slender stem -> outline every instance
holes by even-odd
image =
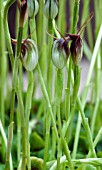
[[[21,46],[23,31],[23,22],[24,22],[23,20],[20,27],[19,25],[19,28],[17,40],[17,45],[15,57],[13,71],[12,86],[12,97],[11,102],[12,100],[11,105],[10,116],[10,120],[12,123],[14,116],[14,107],[15,97],[15,93],[16,91],[18,100],[21,113],[20,116],[21,114],[21,122],[22,138],[22,170],[25,170],[26,168],[26,133],[25,124],[24,113],[24,109],[22,97],[21,93],[20,86],[18,79],[18,68],[19,60],[21,52]]]
[[[29,23],[30,27],[30,31],[32,39],[36,42],[37,42],[36,31],[36,26],[35,17],[33,20],[31,17]]]
[[[50,37],[49,36],[48,43],[48,64],[47,75],[47,79],[48,83],[47,84],[48,90],[48,94],[51,100],[51,96],[52,92],[51,90],[52,80],[52,64],[51,60],[52,62],[51,57],[51,50],[53,39]],[[51,35],[53,33],[52,28],[53,30],[52,24],[52,20],[49,20],[48,23],[48,30]]]
[[[60,105],[62,96],[63,84],[63,78],[62,71],[58,69],[57,71],[56,80],[56,113],[57,117],[58,121],[57,119],[58,123],[58,130],[60,135],[62,136],[61,133],[62,135],[61,122],[61,118]],[[61,168],[60,167],[60,157],[62,156],[62,152],[61,143],[59,139],[59,142],[57,144],[57,169]]]
[[[80,0],[75,0],[74,2],[73,17],[72,32],[74,34],[76,32],[77,24],[79,16],[79,6]],[[67,111],[71,111],[70,105],[71,105],[70,97],[70,93],[71,81],[71,74],[72,66],[73,62],[72,64],[72,58],[70,57],[69,61],[68,74],[67,87],[68,91],[67,95],[68,95],[66,98],[67,101],[68,99],[67,105],[68,103],[68,109],[65,111],[69,110]],[[75,106],[74,108],[76,101],[77,100],[74,100],[73,111],[72,110],[73,114],[71,112],[72,116],[71,116],[72,118],[74,114],[74,110]],[[66,121],[68,121],[68,117],[69,113],[66,113],[66,119],[67,117]],[[76,91],[77,90],[73,89],[73,92],[74,92]],[[68,137],[68,132],[67,134],[67,139]],[[76,86],[75,84],[74,89],[76,87]],[[74,93],[73,93],[73,97],[74,95]],[[79,89],[79,86],[78,87]],[[78,92],[78,89],[77,91]]]
[[[4,10],[4,28],[6,41],[9,54],[11,62],[12,67],[14,63],[13,49],[12,51],[12,49],[11,40],[9,30],[7,21],[8,11],[10,7],[16,0],[8,0],[6,3]]]
[[[67,10],[65,9],[66,5],[66,1],[65,0],[61,1],[63,0],[59,0],[59,5],[60,3],[59,7],[58,20],[58,28],[62,33],[65,32],[65,14],[67,13],[63,12],[63,11]],[[63,25],[62,23],[63,20]]]
[[[7,140],[5,132],[1,121],[0,119],[0,128],[1,134],[3,138],[6,148],[7,148]],[[9,156],[10,164],[10,170],[13,170],[13,166],[11,152],[10,154],[10,158]]]
[[[101,58],[100,53],[97,58],[97,76],[96,81],[97,79],[96,86],[96,96],[97,94],[96,99],[95,106],[92,118],[91,125],[91,133],[93,137],[94,131],[96,118],[98,111],[98,109],[100,101],[99,102],[100,96],[100,82],[101,76],[100,72],[101,68]]]
[[[49,147],[50,141],[49,143],[50,139],[49,141],[50,133],[51,118],[49,112],[49,108],[48,110],[45,118],[46,119],[45,122],[46,126],[46,130],[45,135],[46,133],[45,140],[45,145],[44,158],[44,168],[43,166],[44,170],[46,170],[46,163],[48,159]]]
[[[59,139],[57,129],[56,124],[53,113],[52,108],[48,94],[46,88],[43,77],[42,76],[42,75],[39,64],[38,63],[37,67],[39,78],[42,90],[44,96],[48,106],[50,115],[52,119],[53,126],[55,131],[57,141]]]
[[[52,87],[51,89],[52,81],[52,70],[51,55],[51,51],[52,43],[52,39],[53,38],[49,37],[48,42],[48,61],[47,76],[47,80],[48,94],[51,101],[52,95],[51,97],[52,94],[52,90],[51,92]],[[46,117],[46,135],[45,139],[46,143],[45,147],[44,160],[44,166],[45,164],[46,166],[47,157],[49,148],[49,144],[50,132],[51,121],[51,117],[49,116]],[[48,20],[48,29],[49,33],[53,34],[52,33],[52,20]],[[48,112],[47,114],[49,114],[49,109]],[[46,170],[46,169],[45,165],[44,168]],[[47,124],[48,122],[49,124],[48,126]]]
[[[92,58],[90,65],[88,74],[85,87],[83,93],[82,99],[83,103],[83,108],[86,102],[86,100],[88,89],[87,87],[89,86],[90,82],[94,67],[97,55],[97,54],[99,50],[100,45],[102,37],[102,26],[101,24],[100,28],[96,41],[93,53]]]
[[[7,60],[6,62],[5,48],[5,44],[4,31],[4,27],[2,14],[3,8],[3,1],[1,0],[0,5],[0,29],[1,33],[0,40],[0,54],[1,58],[0,62],[1,60],[0,66],[1,70],[0,68],[1,76],[0,91],[0,99],[1,97],[0,102],[1,108],[0,106],[1,117],[2,123],[4,127],[5,122],[5,118],[4,114],[5,110],[4,105],[4,86],[6,78],[6,74],[7,66],[6,64]]]
[[[45,16],[43,16],[43,24],[42,37],[42,54],[40,62],[39,60],[41,69],[42,72],[42,76],[44,77],[45,84],[47,81],[47,66],[46,68],[47,64],[47,56],[46,58],[47,54],[47,48],[48,50],[47,45],[47,41],[46,43],[47,36],[46,32],[47,28],[47,20]]]
[[[74,34],[76,32],[77,24],[79,16],[79,8],[80,0],[74,0],[74,4],[73,15],[73,19],[72,32]]]
[[[43,25],[42,27],[43,23],[43,18],[42,20],[43,16],[42,17],[43,14],[43,0],[42,1],[40,0],[39,1],[39,7],[38,18],[37,23],[38,21],[37,26],[37,36],[38,48],[40,48],[42,44],[42,38],[41,40],[42,34],[42,29]]]
[[[1,78],[0,89],[0,115],[1,113],[0,117],[4,128],[5,126],[5,96],[4,91],[5,93],[5,87],[4,89],[5,85],[6,79],[7,66],[7,62],[5,50],[6,50],[5,47],[5,38],[4,29],[3,16],[3,12],[4,8],[3,4],[3,0],[1,0],[0,5],[0,33],[1,31],[0,36],[0,71],[1,75],[0,73]],[[2,155],[1,157],[3,162],[5,159],[5,145],[2,137],[1,141],[2,145],[1,150],[1,155]]]
[[[18,71],[18,62],[20,55],[20,51],[22,38],[23,28],[21,27],[19,27],[18,39],[17,44],[16,56],[15,57],[13,71],[12,86],[12,93],[11,98],[12,96],[11,103],[10,117],[10,121],[12,122],[14,118],[14,108],[15,94],[16,86],[16,82]]]
[[[20,107],[18,103],[17,110],[17,159],[18,163],[20,160],[21,146],[21,126],[20,113]]]
[[[1,58],[0,62],[1,60],[0,66],[1,70],[0,68],[1,75],[1,79],[0,92],[0,102],[1,108],[0,106],[1,117],[2,123],[4,127],[5,118],[4,115],[4,90],[5,76],[6,67],[5,63],[6,65],[5,61],[6,57],[5,59],[5,46],[4,35],[3,20],[2,15],[3,5],[3,1],[1,0],[0,5],[0,29],[1,33],[0,40],[0,54]]]
[[[11,149],[13,136],[13,122],[11,123],[10,124],[8,128],[8,137],[7,148],[6,157],[5,166],[5,170],[9,170],[10,169],[9,165],[9,161]]]
[[[87,78],[86,84],[82,95],[82,103],[83,111],[85,106],[86,102],[86,99],[88,91],[88,87],[90,83],[91,78],[93,71],[97,55],[101,41],[102,35],[102,26],[101,26],[98,34],[94,49],[91,62],[88,75]],[[81,116],[79,112],[78,116],[78,120],[79,120],[76,131],[77,132],[75,138],[75,148],[74,155],[77,150],[79,137],[82,120],[81,122]]]
[[[78,138],[80,134],[81,123],[82,121],[80,113],[79,113],[78,117],[76,130],[75,135],[74,144],[73,149],[72,158],[75,159],[76,157],[76,156],[78,145],[79,138]]]
[[[70,134],[69,132],[68,139],[70,140],[72,133],[73,127],[72,126],[72,122],[74,115],[76,103],[77,96],[80,83],[80,70],[79,66],[75,65],[74,68],[74,81],[73,92],[71,100],[71,115],[69,116],[70,120],[69,118],[67,122],[68,122],[68,123],[66,127],[67,129],[70,122],[71,124],[69,130]],[[74,141],[73,156],[74,157],[75,157],[75,153],[76,147],[75,149],[76,144],[75,146],[76,142],[77,141]]]
[[[84,105],[82,105],[80,100],[78,96],[77,98],[77,101],[79,108],[82,119],[82,121],[84,128],[86,132],[87,137],[91,151],[94,157],[96,157],[96,155],[93,145],[92,137],[91,134],[88,122],[88,121],[87,117],[86,119],[83,111],[83,107],[82,106]]]
[[[29,137],[28,133],[30,132],[28,132],[29,128],[28,130],[29,126],[29,122],[30,112],[32,104],[33,89],[34,87],[34,77],[33,79],[34,76],[32,72],[30,72],[29,75],[29,81],[26,97],[25,112],[26,127],[27,134],[26,132],[27,147],[28,145],[29,147],[27,149],[27,158],[28,170],[30,170],[31,169],[30,164],[31,166],[30,161],[29,153],[31,151],[29,150],[30,148],[29,141]]]
[[[99,130],[97,135],[95,139],[93,145],[94,147],[94,149],[102,136],[102,128],[101,126],[100,130]],[[87,156],[87,158],[91,157],[92,153],[90,150]]]
[[[18,79],[17,81],[16,79],[16,91],[19,105],[20,113],[21,125],[22,139],[22,163],[21,170],[25,170],[26,169],[26,165],[27,151],[26,136],[26,128],[25,124],[24,111],[24,107],[22,97],[20,88],[19,83]]]
[[[60,104],[62,96],[63,84],[63,78],[61,70],[57,70],[57,102],[56,100],[57,104],[57,110],[58,124],[58,128],[61,139],[61,143],[63,147],[64,152],[68,161],[69,161],[69,166],[71,170],[73,170],[73,166],[71,160],[70,152],[66,141],[64,138],[62,131],[61,124],[61,117],[60,108]],[[58,166],[59,164],[59,158],[58,160]],[[59,155],[59,152],[58,153]],[[60,155],[61,157],[61,154]]]

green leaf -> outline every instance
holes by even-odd
[[[86,170],[96,170],[96,168],[94,166],[90,165],[86,165]],[[82,165],[80,166],[75,170],[82,170],[83,169],[85,165]]]
[[[39,150],[43,148],[44,148],[44,142],[42,138],[39,136],[41,135],[39,135],[34,131],[31,135],[30,139],[31,149],[34,150]]]

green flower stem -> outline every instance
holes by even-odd
[[[101,127],[95,139],[93,145],[94,147],[94,149],[101,138],[102,136],[102,127]],[[92,154],[90,150],[87,156],[87,158],[91,157]]]
[[[66,97],[66,102],[65,100],[66,104],[66,110],[65,117],[67,122],[69,116],[70,110],[70,89],[71,75],[71,70],[72,64],[72,60],[70,57],[69,61],[69,65],[67,65],[68,78],[67,82],[66,95],[65,93]]]
[[[3,18],[2,10],[3,12],[3,1],[1,0],[0,5],[0,29],[1,33],[0,40],[0,54],[1,58],[0,63],[1,80],[0,87],[0,102],[1,108],[0,106],[1,117],[2,123],[4,127],[5,122],[5,118],[4,114],[5,110],[4,105],[4,95],[5,97],[4,92],[4,86],[6,78],[6,73],[7,67],[6,63],[7,65],[6,61],[7,63],[6,59],[5,46],[4,31]]]
[[[91,1],[87,0],[82,3],[84,3],[82,12],[81,25],[83,24],[86,18],[88,13],[89,13],[89,2]],[[91,38],[92,34],[91,25],[89,22],[90,26],[89,24],[87,28],[88,36],[89,37],[91,37],[87,39],[89,40],[87,41],[91,42],[88,44],[90,44],[92,48],[91,47],[91,51],[93,47],[93,43],[92,39],[93,41],[92,36]],[[84,32],[83,33],[84,35]],[[90,36],[89,36],[89,35],[90,35]]]
[[[13,49],[12,51],[11,39],[9,31],[7,19],[8,15],[8,11],[10,7],[16,0],[8,0],[6,3],[4,10],[4,27],[6,42],[8,50],[11,63],[12,67],[14,63]]]
[[[32,73],[29,73],[29,82],[27,91],[26,100],[25,114],[26,116],[25,115],[26,119],[26,123],[27,127],[26,125],[27,129],[26,128],[27,132],[27,146],[29,146],[27,150],[27,160],[28,170],[32,169],[31,168],[30,153],[29,155],[30,151],[30,146],[28,133],[29,123],[30,112],[32,103],[32,100],[34,88],[34,72],[30,72]],[[30,28],[31,38],[37,43],[36,29],[36,25],[35,16],[34,19],[32,19],[30,18],[29,24]]]
[[[76,157],[77,150],[79,138],[78,137],[80,134],[80,130],[81,126],[80,128],[82,121],[81,117],[80,112],[78,116],[78,117],[76,130],[75,135],[74,143],[73,147],[72,158],[75,159]]]
[[[100,5],[100,8],[102,5],[101,5],[99,4],[100,3],[94,0],[95,12],[95,30],[96,36],[99,30],[100,25],[99,16],[101,13],[101,9],[100,11],[99,5]],[[98,12],[97,13],[97,11],[98,11]],[[100,15],[100,17],[101,17],[101,16]]]
[[[26,125],[26,129],[27,133],[26,134],[27,146],[29,146],[29,137],[28,132],[29,128],[28,130],[29,126],[29,120],[30,114],[32,103],[33,92],[34,86],[34,76],[32,72],[29,72],[29,81],[26,97],[25,112]],[[29,155],[30,149],[29,151],[30,147],[27,147],[27,160],[28,170],[29,170],[31,169],[30,164],[31,166],[30,162],[30,158]]]
[[[83,92],[82,99],[82,103],[83,111],[86,103],[86,99],[88,91],[88,87],[90,83],[91,78],[94,67],[94,66],[96,59],[99,48],[101,42],[102,34],[102,26],[101,26],[98,34],[94,49],[91,62],[88,75],[85,87]],[[81,116],[79,112],[78,116],[78,120],[76,132],[75,140],[75,144],[74,155],[76,155],[77,147],[78,147],[78,143],[80,131],[82,121],[81,120]]]
[[[87,137],[91,151],[94,157],[96,157],[95,150],[94,150],[92,138],[89,126],[87,118],[86,119],[83,111],[83,106],[81,102],[79,97],[77,95],[77,101],[79,109],[81,116],[81,118],[80,117],[78,118],[79,122],[78,121],[79,125],[80,125],[81,121],[80,119],[82,118],[82,122],[85,130],[86,132]],[[67,123],[67,124],[64,130],[64,133],[65,135],[68,127],[67,126],[69,122],[68,120]],[[77,130],[77,132],[78,134],[80,130],[80,126],[79,126]],[[78,142],[78,138],[75,143],[76,148],[77,146],[76,142]],[[72,85],[74,83],[72,79]],[[77,148],[74,149],[77,150]]]
[[[85,22],[87,16],[89,4],[89,2],[91,1],[87,0],[82,3],[84,3],[82,13],[81,22],[80,26],[81,25]],[[87,11],[87,12],[86,13],[86,11]]]
[[[47,43],[46,42],[47,36],[46,32],[47,28],[47,20],[44,14],[43,19],[43,24],[42,37],[42,42],[43,40],[42,45],[42,50],[43,48],[42,53],[42,55],[40,61],[40,65],[42,73],[42,75],[44,78],[45,84],[47,81],[47,67],[44,66],[47,65],[47,56],[46,58],[47,54]]]
[[[57,141],[58,139],[59,141],[58,133],[57,129],[56,124],[53,113],[52,108],[48,94],[46,88],[43,77],[42,76],[41,70],[39,65],[38,63],[37,67],[39,78],[42,90],[44,96],[47,104],[48,106],[49,112],[52,119],[53,126],[55,131]]]
[[[52,22],[53,26],[53,29],[58,39],[59,37],[60,39],[60,35],[59,32],[55,29],[57,28],[54,18]]]
[[[80,70],[79,66],[75,65],[74,66],[74,80],[73,93],[71,99],[71,116],[72,114],[71,118],[72,116],[71,120],[70,124],[71,122],[69,129],[69,133],[70,131],[69,136],[69,142],[72,135],[73,125],[73,121],[75,109],[77,96],[80,84]]]
[[[61,139],[61,141],[63,148],[65,154],[67,159],[69,162],[69,166],[71,170],[73,170],[73,166],[71,160],[70,152],[66,141],[64,138],[63,133],[62,135],[61,122],[61,117],[60,108],[60,104],[62,96],[63,84],[63,78],[62,71],[61,70],[57,70],[57,98],[56,103],[57,101],[56,105],[57,103],[57,110],[58,124],[58,128]],[[58,158],[60,154],[61,157],[61,151],[58,150],[58,155],[59,153]],[[59,158],[57,161],[59,167]]]
[[[24,107],[22,97],[20,88],[18,78],[16,81],[16,90],[18,102],[19,104],[20,114],[21,118],[20,116],[21,121],[21,125],[22,139],[22,163],[21,170],[25,170],[26,168],[26,164],[27,152],[26,137],[26,128],[25,124],[24,111]]]
[[[69,11],[70,19],[69,32],[73,31],[72,30],[73,21],[72,23],[73,20],[73,11],[74,1],[69,1],[69,8],[70,6]]]
[[[65,0],[61,1],[63,0],[59,0],[59,5],[60,3],[59,7],[58,20],[58,28],[61,32],[65,32],[65,23],[66,25],[65,20],[65,12],[62,12],[66,10],[65,8],[66,4]],[[63,25],[62,23],[63,20]]]
[[[63,84],[63,76],[62,71],[58,69],[57,71],[56,80],[56,112],[58,124],[58,131],[61,136],[63,135],[61,135],[62,133],[61,124],[61,120],[60,105],[62,96]],[[57,169],[61,168],[60,167],[60,158],[62,155],[62,151],[60,139],[57,144]]]
[[[37,67],[39,78],[42,89],[42,91],[43,93],[48,106],[48,114],[49,112],[52,119],[53,126],[55,131],[56,139],[59,140],[58,134],[56,126],[56,124],[53,113],[51,103],[47,92],[45,84],[41,71],[39,64],[38,63]],[[49,131],[48,133],[49,129],[49,127],[46,131],[46,142],[47,140],[46,146],[45,157],[44,168],[46,168],[45,164],[47,157],[46,159],[47,155],[46,153],[48,153],[48,149],[46,148],[48,148],[48,144],[49,140],[48,141],[49,135]],[[50,124],[50,117],[48,121],[48,117],[47,120]]]
[[[5,132],[1,121],[0,119],[0,128],[1,134],[3,138],[6,148],[7,148],[7,140]],[[10,170],[13,170],[13,166],[11,152],[10,155],[9,159],[10,165]],[[10,132],[11,134],[11,131]],[[10,140],[11,142],[11,139]]]
[[[77,24],[79,16],[79,8],[80,0],[74,0],[74,4],[73,15],[73,19],[72,32],[74,34],[76,32]]]
[[[17,161],[20,162],[21,146],[21,126],[20,113],[20,107],[18,102],[17,111]]]
[[[97,57],[97,76],[96,81],[97,79],[96,86],[96,99],[95,106],[92,118],[91,125],[91,133],[93,137],[94,134],[95,124],[96,118],[98,111],[98,109],[100,101],[100,87],[101,73],[101,59],[100,52]]]
[[[24,25],[23,32],[23,39],[26,39],[28,35],[28,20],[27,20]],[[29,21],[30,23],[30,20]],[[17,25],[17,24],[16,23],[16,25]],[[18,27],[17,26],[17,28],[18,28]],[[33,31],[34,31],[34,30],[33,29]],[[31,31],[31,33],[32,33],[32,32]]]
[[[52,129],[52,157],[51,155],[52,160],[55,159],[56,149],[56,137],[55,132],[53,126]],[[56,112],[56,111],[55,110],[55,112]]]
[[[52,159],[55,159],[55,154],[56,154],[56,136],[55,136],[55,131],[54,131],[54,128],[52,128]],[[55,104],[53,105],[53,113],[54,113],[54,117],[56,121],[57,108],[56,108],[56,93],[57,93],[56,90],[57,89],[57,83],[56,83],[56,72],[55,72],[55,81],[54,81],[54,95],[55,95],[55,97],[54,97],[54,102],[53,103]],[[55,70],[56,71],[56,70]]]
[[[16,1],[14,0],[8,0],[6,3],[4,10],[4,14],[3,19],[4,19],[4,23],[5,37],[6,41],[9,54],[12,67],[13,68],[14,63],[14,59],[13,52],[12,48],[10,35],[8,27],[7,19],[9,7]],[[11,104],[10,119],[11,124],[13,121],[13,116],[14,108],[14,104],[15,96],[14,98],[15,94],[14,96],[14,91],[12,88],[12,92],[11,99],[12,97]],[[9,142],[9,140],[12,140],[10,139],[8,139],[8,144]]]
[[[73,22],[72,29],[72,33],[75,33],[76,31],[77,24],[78,20],[79,12],[79,4],[80,0],[75,0],[74,3],[73,16]],[[68,75],[67,87],[68,91],[69,92],[67,97],[68,103],[67,102],[68,106],[68,110],[69,112],[70,104],[70,89],[71,75],[72,64],[72,60],[70,56],[69,62]],[[68,118],[68,114],[70,113],[66,113],[66,118]]]
[[[71,76],[72,63],[72,59],[71,56],[69,60],[68,75],[67,86],[68,94],[67,92],[68,97],[67,95],[66,99],[68,102],[66,104],[67,107],[68,105],[68,109],[66,106],[66,112],[67,110],[69,113],[66,113],[66,119],[67,117],[66,122],[68,120],[68,116],[69,114],[71,110],[69,110],[70,108],[71,103],[70,98],[70,90]],[[72,34],[73,32],[73,35],[76,31],[77,25],[79,14],[79,6],[80,0],[75,0],[74,2],[73,17]],[[76,102],[76,100],[74,101],[73,110],[73,115],[71,112],[72,116],[73,118],[74,110],[74,106]],[[73,89],[73,93],[74,92],[77,90]],[[68,138],[68,132],[66,137]],[[74,88],[76,87],[75,85]]]
[[[21,46],[23,31],[23,27],[19,27],[17,42],[16,54],[15,57],[13,71],[12,86],[11,106],[10,115],[10,122],[12,122],[14,117],[14,109],[15,95],[16,89],[17,91],[17,95],[19,103],[20,110],[21,112],[21,117],[22,115],[21,120],[22,136],[22,153],[23,151],[22,156],[22,170],[26,169],[25,168],[26,151],[26,136],[24,116],[24,111],[22,99],[21,92],[19,88],[20,88],[20,84],[18,84],[17,76],[18,72],[18,64],[21,51]]]
[[[43,25],[42,27],[43,23],[43,4],[44,4],[43,0],[41,1],[42,0],[38,0],[39,4],[38,18],[37,21],[38,21],[37,26],[38,26],[37,29],[37,38],[38,48],[39,50],[42,44],[42,37],[41,39],[42,35],[42,31]]]
[[[6,76],[5,78],[6,74],[6,63],[5,48],[4,33],[3,18],[2,14],[3,8],[3,1],[1,0],[0,5],[0,29],[1,33],[0,40],[0,54],[1,58],[0,63],[1,61],[0,66],[1,77],[0,90],[0,106],[1,106],[0,108],[1,118],[3,126],[4,126],[5,122],[4,109],[4,86],[5,80]]]
[[[51,100],[51,96],[52,92],[51,90],[52,78],[52,68],[51,55],[51,49],[53,40],[50,36],[48,40],[48,64],[47,75],[48,85],[47,83],[48,90],[48,94]],[[52,20],[48,20],[48,31],[50,34],[54,34],[53,33]]]
[[[34,19],[31,19],[31,17],[29,23],[30,27],[30,31],[32,39],[36,42],[37,42],[36,31],[36,27],[35,16]]]
[[[71,170],[75,170],[74,169],[71,158],[70,153],[66,140],[62,137],[61,141],[62,139],[62,144],[64,152],[69,163],[69,165],[68,165]]]
[[[17,40],[17,45],[15,58],[14,63],[13,71],[12,86],[12,98],[11,100],[12,102],[10,114],[10,121],[13,121],[14,113],[14,108],[15,94],[16,91],[17,95],[17,96],[19,104],[21,119],[21,123],[22,139],[22,170],[25,170],[26,166],[26,134],[25,123],[24,112],[24,108],[22,98],[21,89],[20,91],[20,86],[18,78],[18,67],[19,59],[21,51],[21,46],[23,31],[23,26],[20,26],[19,28]]]
[[[96,157],[96,154],[94,149],[93,144],[91,133],[88,122],[88,121],[87,117],[86,119],[83,111],[83,106],[81,102],[79,97],[77,97],[77,101],[79,108],[82,120],[82,123],[86,132],[87,139],[89,143],[89,146],[91,150],[93,156]]]
[[[49,143],[50,138],[49,140],[50,136],[50,128],[51,122],[51,118],[49,114],[49,109],[48,109],[45,119],[46,119],[45,122],[46,126],[46,130],[45,135],[46,133],[45,140],[45,144],[44,157],[44,167],[43,165],[44,170],[46,170],[46,163],[48,159],[49,150],[49,146],[50,142]]]
[[[17,43],[16,56],[15,57],[13,71],[12,86],[11,102],[10,119],[10,122],[12,122],[14,117],[14,108],[15,94],[16,86],[16,82],[18,71],[18,63],[20,55],[20,51],[22,38],[23,28],[21,27],[19,27],[19,29]]]
[[[10,156],[11,148],[12,144],[13,134],[13,122],[11,122],[8,128],[8,137],[7,148],[6,157],[5,166],[5,170],[9,170],[10,168],[9,164],[10,165],[9,161],[10,159],[9,160]]]
[[[62,155],[61,140],[59,140],[59,143],[57,145],[57,169],[60,169],[60,159]]]
[[[92,58],[90,65],[90,66],[87,78],[86,84],[83,92],[82,99],[83,103],[82,101],[83,105],[83,109],[84,108],[86,101],[87,94],[88,90],[88,85],[89,87],[90,82],[94,67],[96,60],[97,54],[99,50],[100,45],[102,37],[102,24],[100,27],[100,30],[99,30],[95,45],[93,53]]]
[[[52,94],[52,90],[51,92],[52,87],[51,89],[52,81],[52,66],[51,57],[51,53],[52,41],[53,41],[51,37],[48,37],[48,59],[46,60],[48,60],[47,64],[48,62],[47,75],[47,82],[48,94],[51,101],[52,95],[51,97]],[[46,164],[46,163],[48,155],[49,144],[50,132],[51,121],[51,117],[49,116],[47,116],[46,119],[46,135],[45,139],[46,143],[45,147],[44,160],[44,165],[47,165]],[[51,35],[52,33],[52,28],[53,30],[52,25],[52,20],[48,20],[48,31]],[[47,122],[49,122],[49,125],[47,125]],[[44,166],[44,169],[46,170],[46,167]],[[49,111],[48,112],[49,114]]]
[[[3,12],[4,8],[3,5],[3,1],[1,0],[0,5],[0,74],[1,78],[0,85],[0,117],[4,128],[5,124],[5,93],[4,95],[5,90],[4,89],[6,80],[7,64],[6,54],[5,49],[6,51],[5,46],[5,40],[4,31],[3,16]],[[2,145],[1,150],[1,155],[2,155],[1,157],[4,162],[5,156],[5,145],[2,137],[1,141]]]

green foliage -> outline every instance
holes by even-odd
[[[90,15],[90,8],[91,0],[82,1],[80,0],[69,1],[65,0],[38,0],[28,1],[28,7],[27,4],[27,0],[17,1],[19,10],[16,10],[16,20],[11,22],[16,23],[16,29],[12,25],[12,29],[16,34],[18,39],[12,39],[8,23],[8,10],[16,0],[7,0],[4,2],[0,0],[0,170],[27,170],[57,170],[55,169],[64,170],[100,170],[102,165],[102,110],[101,89],[102,56],[102,45],[101,47],[102,33],[101,17],[102,5],[101,0],[93,0],[94,8],[94,16],[92,19],[93,11]],[[83,55],[86,55],[90,63],[85,85],[80,95],[79,94],[79,89],[81,85],[81,78],[82,72],[85,66],[81,68],[80,63]],[[80,34],[86,26],[87,41],[85,36]],[[8,56],[10,58],[11,72],[9,70]],[[87,96],[90,89],[90,99],[87,103]],[[79,23],[81,23],[80,31],[78,33],[77,31]],[[15,46],[15,49],[12,48],[12,42]],[[83,48],[84,54],[82,54],[82,46]],[[10,79],[8,78],[10,74]]]

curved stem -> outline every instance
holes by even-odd
[[[96,81],[97,79],[96,86],[96,90],[97,88],[96,94],[97,92],[96,96],[97,94],[96,99],[95,106],[92,118],[91,125],[91,131],[93,137],[95,126],[96,116],[97,116],[99,104],[100,102],[99,98],[100,100],[100,86],[101,74],[100,70],[101,72],[101,59],[100,52],[97,58],[97,77]]]
[[[90,83],[91,78],[93,71],[97,55],[101,41],[102,37],[102,25],[101,25],[97,38],[94,49],[91,62],[88,75],[87,78],[86,84],[83,92],[82,99],[82,103],[83,111],[85,106],[86,102],[86,99],[88,91],[88,87]],[[75,153],[77,150],[79,137],[81,125],[82,122],[80,112],[78,115],[78,120],[76,132],[77,132],[75,138],[75,148],[74,155],[77,155]]]
[[[9,54],[12,67],[13,67],[14,62],[13,49],[12,51],[11,39],[9,31],[7,19],[8,15],[8,11],[10,7],[16,0],[8,0],[5,5],[4,10],[4,14],[3,19],[4,23],[4,27],[6,42]]]

